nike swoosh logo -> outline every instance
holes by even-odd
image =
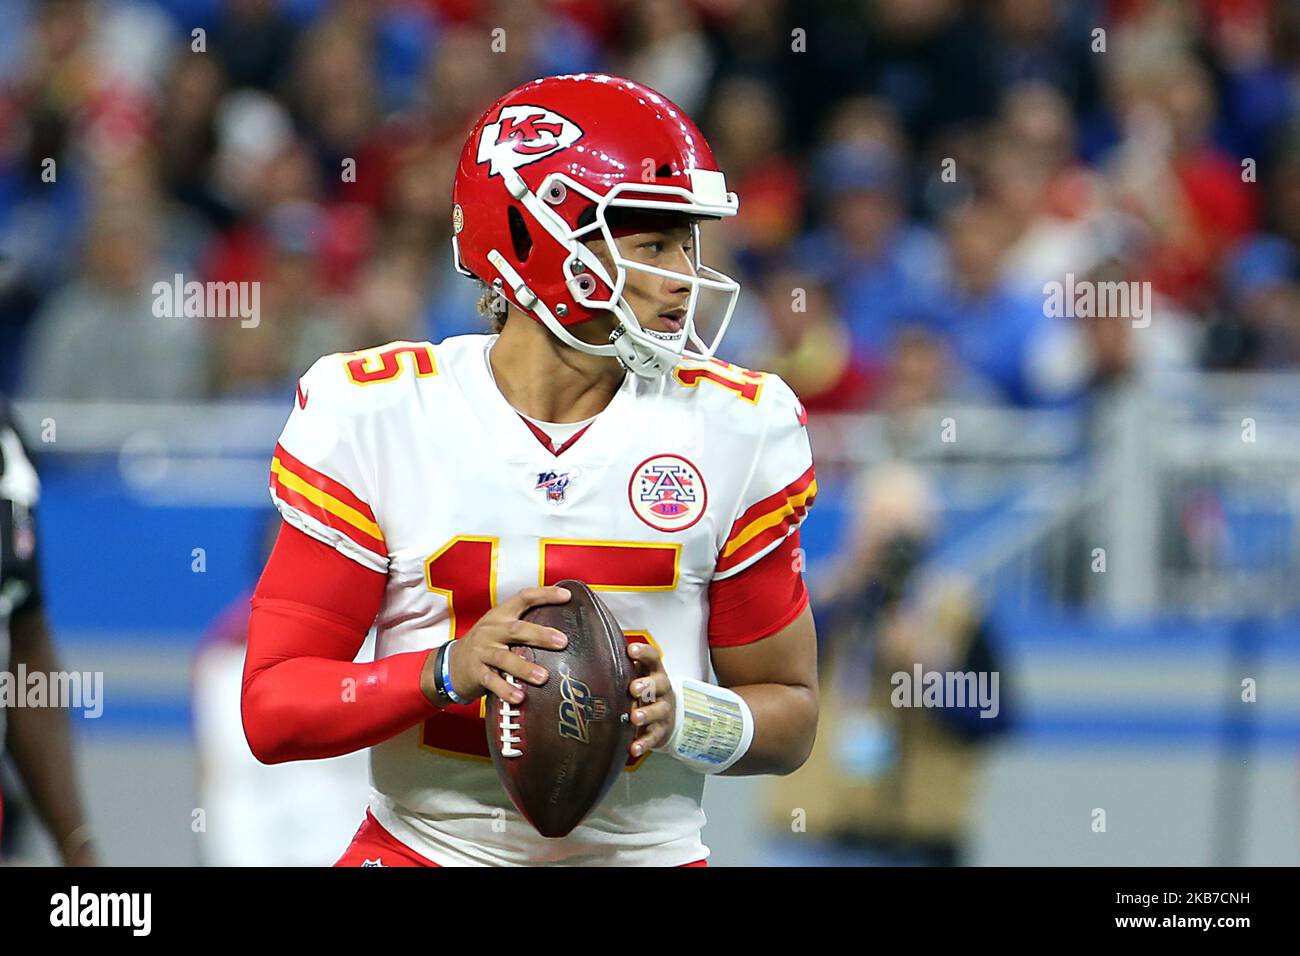
[[[303,391],[300,381],[297,386],[297,398],[299,409],[305,409],[308,401],[308,397],[309,393]]]

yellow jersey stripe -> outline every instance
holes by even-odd
[[[378,525],[355,509],[301,478],[284,466],[277,456],[272,462],[272,471],[279,482],[336,517],[346,522],[359,531],[379,541],[383,541],[383,535]]]
[[[722,558],[729,557],[752,539],[766,530],[779,524],[787,518],[794,515],[797,509],[805,507],[807,501],[817,494],[817,484],[815,478],[803,492],[787,499],[785,503],[772,511],[755,519],[730,539],[724,547]]]

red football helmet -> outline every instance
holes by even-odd
[[[512,91],[493,104],[475,125],[461,154],[453,188],[453,249],[457,270],[485,281],[523,311],[531,314],[567,345],[588,353],[615,356],[630,370],[651,379],[666,373],[683,357],[702,361],[713,356],[734,311],[739,283],[700,262],[698,221],[736,215],[739,199],[729,191],[708,145],[692,121],[669,99],[638,83],[609,75],[584,73],[536,79]],[[629,261],[620,255],[607,217],[613,208],[688,215],[694,232],[694,275]],[[622,296],[629,269],[689,282],[691,291],[681,329],[674,333],[642,328]],[[727,294],[726,310],[712,342],[706,345],[695,330],[694,319],[702,287]],[[611,311],[619,322],[607,345],[592,345],[577,338],[566,328]],[[600,233],[616,269],[612,276],[582,240]]]

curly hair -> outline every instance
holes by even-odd
[[[477,310],[481,316],[488,320],[491,332],[498,335],[503,329],[508,317],[508,300],[500,293],[483,281],[479,279],[480,295],[477,305]]]

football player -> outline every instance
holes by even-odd
[[[672,102],[642,85],[612,76],[583,74],[536,79],[502,97],[474,126],[460,158],[453,189],[453,251],[458,267],[505,303],[498,334],[456,336],[436,344],[407,342],[322,358],[305,373],[272,462],[269,488],[285,522],[254,596],[242,700],[245,731],[255,756],[266,762],[325,757],[370,747],[373,799],[342,865],[704,865],[702,794],[706,774],[788,774],[805,760],[814,739],[818,708],[815,635],[802,573],[798,528],[817,491],[803,408],[780,378],[730,365],[714,356],[740,291],[735,281],[700,262],[699,222],[736,215],[738,204],[699,129]],[[622,626],[642,674],[630,683],[626,705],[638,730],[620,780],[588,818],[565,838],[545,839],[513,808],[488,757],[483,716],[485,691],[516,701],[551,675],[507,650],[508,643],[562,648],[563,634],[519,619],[530,606],[566,601],[565,577],[596,587]],[[695,325],[703,289],[726,301],[718,329],[707,344]],[[378,644],[374,663],[352,663],[372,623]]]
[[[40,484],[4,401],[0,397],[0,670],[7,670],[16,683],[18,674],[54,674],[60,671],[58,657],[47,626],[39,574],[35,510]],[[57,707],[5,707],[0,703],[0,742],[4,743],[37,812],[54,841],[63,864],[71,866],[92,866],[98,863],[90,827],[83,812],[76,779],[72,737],[67,711]]]

